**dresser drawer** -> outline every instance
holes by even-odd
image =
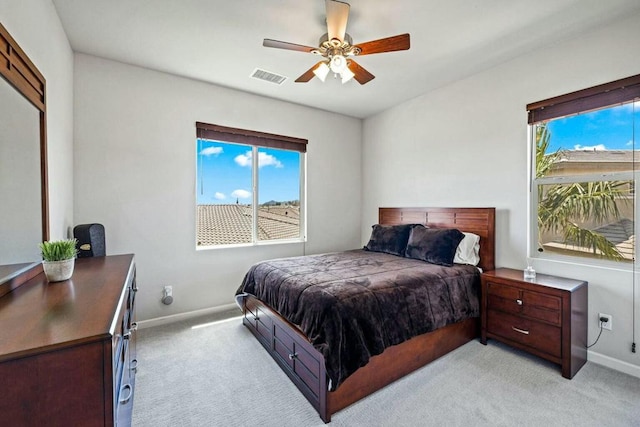
[[[487,315],[487,328],[488,332],[527,346],[531,347],[555,357],[561,357],[561,329],[558,327],[502,312],[494,310],[488,310]]]

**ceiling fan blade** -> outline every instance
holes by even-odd
[[[324,62],[325,61],[320,61],[313,66],[299,77],[295,80],[295,82],[300,83],[304,83],[308,82],[313,78],[315,77],[314,71],[318,66]]]
[[[364,55],[388,52],[403,50],[408,50],[410,47],[410,35],[407,33],[399,35],[367,42],[355,45],[362,50],[358,55]]]
[[[364,68],[352,60],[348,60],[348,68],[354,73],[354,77],[362,86],[375,78],[375,76],[369,72]]]
[[[263,44],[264,47],[268,47],[275,48],[290,50],[305,52],[311,52],[317,48],[286,42],[276,40],[268,39],[264,39]]]
[[[344,2],[333,0],[326,0],[326,17],[328,33],[328,39],[331,40],[335,38],[339,39],[340,41],[344,41],[344,40],[349,14],[350,5]]]

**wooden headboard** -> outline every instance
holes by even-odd
[[[379,210],[379,223],[392,225],[397,224],[422,224],[434,228],[456,228],[462,231],[474,233],[480,236],[480,261],[478,265],[484,271],[495,270],[495,208],[380,208]]]

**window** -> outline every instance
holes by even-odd
[[[196,149],[197,164],[196,227],[196,243],[198,248],[226,245],[248,245],[263,242],[304,241],[304,175],[305,155],[307,140],[200,123],[196,123],[197,130]]]
[[[635,174],[640,164],[640,152],[635,148],[640,130],[640,75],[629,78],[528,105],[532,152],[531,200],[532,250],[547,256],[559,255],[633,263],[635,253]]]

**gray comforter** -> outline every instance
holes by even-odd
[[[479,316],[479,273],[476,267],[465,265],[446,267],[392,255],[362,250],[354,250],[345,252],[272,260],[259,263],[251,267],[235,295],[253,294],[302,330],[317,350],[323,354],[331,389],[337,388],[348,376],[367,363],[372,356],[382,353],[386,347],[401,343],[413,337],[468,318]]]

